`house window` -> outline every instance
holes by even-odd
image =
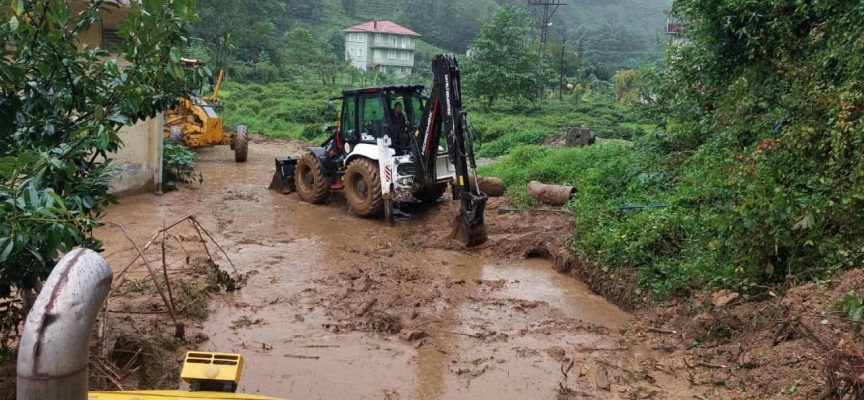
[[[356,34],[354,33],[349,33],[348,37],[348,41],[351,42],[357,41],[356,40]]]
[[[355,52],[355,49],[351,48],[349,50],[349,54],[352,56],[354,56]]]
[[[375,59],[380,59],[381,57],[381,51],[376,49],[373,53]]]
[[[365,34],[361,33],[358,33],[357,36],[357,41],[363,43],[365,39]]]
[[[392,50],[389,50],[388,53],[388,59],[392,59],[395,60],[396,58],[396,52]]]
[[[112,53],[119,52],[121,44],[123,43],[123,39],[118,35],[116,29],[104,29],[104,27],[101,31],[101,47],[106,50]]]
[[[391,36],[388,37],[388,44],[395,46],[397,43],[396,37],[391,35]]]
[[[410,44],[410,38],[408,37],[402,37],[401,42],[402,47],[405,48],[409,46]]]
[[[381,43],[382,39],[382,38],[380,34],[376,34],[374,39],[375,43]]]
[[[401,60],[409,60],[410,58],[409,53],[404,51],[402,52],[401,53]]]
[[[357,49],[357,55],[360,57],[364,56],[363,55],[363,49],[361,48],[359,49]]]

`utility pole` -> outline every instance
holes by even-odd
[[[528,0],[528,4],[530,5],[543,7],[543,17],[541,23],[541,53],[544,51],[548,36],[548,30],[550,23],[552,17],[559,7],[566,4],[566,0]]]
[[[559,101],[563,101],[563,84],[564,62],[564,54],[565,50],[566,38],[562,38],[561,53],[560,67],[559,90]]]

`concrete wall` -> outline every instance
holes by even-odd
[[[112,165],[118,172],[112,175],[110,183],[112,193],[121,197],[138,194],[158,192],[161,188],[162,144],[163,126],[163,119],[161,115],[156,118],[146,120],[135,125],[121,128],[118,135],[123,142],[122,148],[114,155]]]
[[[163,119],[161,115],[155,118],[142,121],[132,126],[127,126],[120,129],[118,135],[124,144],[116,154],[108,155],[113,159],[112,166],[119,170],[110,177],[111,192],[119,197],[147,193],[153,193],[161,190],[162,145],[163,129]],[[102,29],[115,29],[120,21],[124,18],[128,10],[118,6],[106,6],[102,15],[103,23],[95,25],[88,31],[78,37],[77,41],[79,45],[100,46],[102,42]],[[80,2],[74,1],[70,5],[71,12],[79,12],[84,7]],[[126,61],[121,59],[117,64],[122,67],[129,65]]]

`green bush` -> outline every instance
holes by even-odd
[[[516,146],[526,144],[539,144],[545,139],[551,135],[546,131],[535,131],[518,131],[512,134],[504,135],[490,142],[477,146],[477,155],[481,157],[496,157],[509,152]]]
[[[185,146],[174,143],[167,139],[163,141],[163,156],[162,179],[163,191],[169,191],[176,190],[180,185],[190,183],[197,181],[203,184],[203,177],[200,173],[196,178],[195,167],[198,160],[197,154]]]
[[[315,124],[307,124],[303,129],[301,136],[304,140],[315,143],[323,141],[325,133],[321,125]]]

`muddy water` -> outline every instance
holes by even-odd
[[[548,261],[535,259],[509,263],[487,260],[449,250],[406,251],[398,248],[401,236],[412,229],[422,229],[410,220],[395,228],[386,228],[379,222],[352,217],[342,197],[334,194],[332,204],[315,206],[299,202],[296,197],[271,193],[265,189],[272,175],[274,157],[298,152],[296,145],[276,143],[252,143],[249,163],[235,164],[227,147],[199,151],[205,184],[180,193],[132,198],[109,211],[108,220],[126,224],[138,240],[144,241],[163,224],[193,213],[217,237],[241,273],[250,273],[248,286],[213,305],[211,314],[203,327],[211,340],[202,346],[204,350],[243,353],[246,362],[240,391],[297,399],[553,399],[561,377],[561,357],[548,349],[563,348],[568,357],[576,357],[575,349],[594,348],[580,356],[589,364],[596,353],[614,349],[615,344],[590,330],[560,328],[561,321],[583,322],[614,329],[626,322],[628,315],[590,292],[582,283],[554,272]],[[419,348],[394,336],[363,332],[333,333],[322,327],[332,321],[334,300],[344,288],[334,275],[337,271],[362,270],[372,265],[410,266],[440,276],[441,281],[478,283],[436,305],[426,316],[428,337]],[[108,240],[108,254],[121,254],[127,245],[120,241]],[[379,257],[378,249],[396,247],[396,255]],[[485,341],[472,335],[485,331]],[[226,260],[217,260],[224,268]]]

